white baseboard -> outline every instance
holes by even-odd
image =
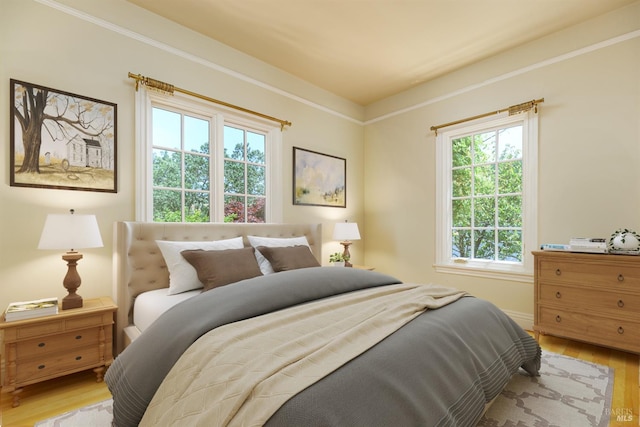
[[[528,331],[533,331],[533,326],[534,322],[533,315],[525,313],[507,310],[501,310],[506,314],[519,325],[519,326]]]

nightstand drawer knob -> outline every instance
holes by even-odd
[[[557,321],[555,322],[559,322],[557,323],[561,322],[561,316],[559,315],[557,315],[555,320]]]
[[[561,298],[561,293],[558,291],[557,291],[555,296],[557,297],[555,298],[559,298],[557,299]]]
[[[81,337],[83,336],[79,335],[74,338],[77,340],[79,340],[83,338]]]
[[[624,328],[623,327],[619,327],[618,329],[618,333],[621,334],[625,333],[624,332]]]
[[[40,370],[45,368],[45,365],[39,365],[38,368]]]
[[[617,304],[618,306],[618,307],[622,308],[624,307],[624,303],[623,300],[618,300]]]
[[[560,274],[561,276],[561,271],[558,267],[558,269],[556,269],[555,274],[559,276]]]
[[[77,361],[81,360],[82,358],[82,356],[78,356],[74,359]]]
[[[47,344],[43,342],[42,342],[38,344],[38,347],[42,347],[41,348],[45,346]]]
[[[624,281],[624,276],[621,274],[619,274],[617,280],[618,278],[619,283],[620,282]]]

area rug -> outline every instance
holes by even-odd
[[[35,424],[34,427],[110,427],[112,420],[112,398],[101,402],[86,406],[82,408],[62,414],[58,416],[41,421]]]
[[[545,352],[542,357],[542,364],[539,377],[530,377],[523,372],[515,375],[501,394],[494,402],[478,425],[484,427],[585,427],[589,426],[604,427],[608,425],[613,387],[613,369],[600,365],[561,355]],[[112,399],[85,407],[37,423],[34,427],[110,427],[112,418]]]
[[[544,352],[539,377],[530,377],[522,372],[515,375],[501,394],[494,402],[478,425],[484,427],[588,427],[604,427],[609,425],[613,387],[614,370],[608,367],[561,355]]]

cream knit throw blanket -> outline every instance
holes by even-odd
[[[203,336],[190,347],[172,369],[154,396],[141,422],[140,426],[174,425],[205,426],[261,426],[291,397],[373,346],[426,310],[441,307],[464,296],[465,292],[436,285],[403,284],[378,287],[321,300],[220,327]]]

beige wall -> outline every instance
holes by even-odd
[[[288,222],[319,222],[324,224],[324,262],[328,264],[328,254],[341,248],[339,244],[330,240],[334,222],[346,220],[363,222],[363,108],[305,83],[245,55],[156,17],[120,0],[98,1],[66,0],[48,5],[31,0],[1,0],[0,28],[0,126],[2,183],[0,192],[0,308],[12,301],[66,295],[61,283],[66,270],[60,252],[36,250],[45,217],[49,213],[63,213],[74,207],[78,213],[93,213],[97,215],[105,248],[84,250],[78,269],[83,281],[79,293],[86,298],[112,294],[112,225],[115,221],[135,219],[134,204],[137,193],[134,187],[134,82],[126,77],[129,71],[166,81],[183,88],[291,121],[293,125],[283,133],[283,221]],[[118,107],[118,190],[117,194],[14,187],[9,186],[9,78],[16,79],[115,103]],[[292,149],[293,145],[347,158],[348,209],[292,206]],[[355,262],[363,262],[363,242],[357,242],[353,251]]]
[[[539,117],[539,134],[538,243],[567,243],[572,236],[608,236],[619,227],[640,228],[640,30],[640,1],[631,6],[494,57],[404,93],[367,107],[365,139],[365,209],[366,263],[409,281],[436,282],[457,286],[492,301],[505,310],[533,318],[533,288],[531,284],[436,273],[433,267],[435,259],[435,134],[429,130],[431,126],[495,110],[533,99],[544,98]]]

